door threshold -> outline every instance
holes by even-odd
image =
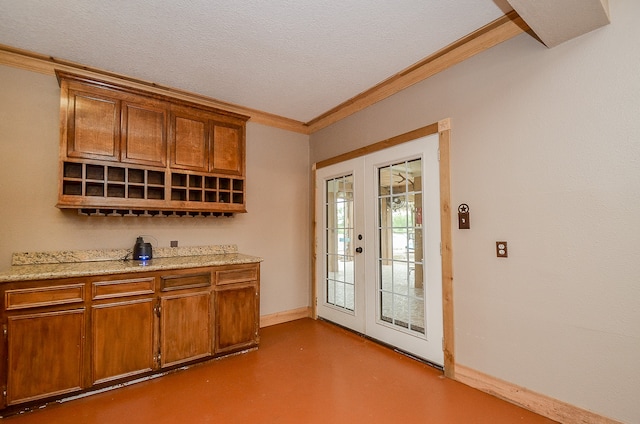
[[[367,340],[394,351],[416,361],[436,369],[444,373],[444,367],[428,360],[424,358],[422,358],[404,350],[398,348],[392,345],[345,326],[324,318],[318,316],[317,320],[325,322],[345,330],[349,332],[357,335]]]

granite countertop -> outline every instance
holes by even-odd
[[[143,272],[237,264],[260,263],[263,258],[238,253],[235,245],[154,249],[154,259],[144,261],[124,259],[130,251],[125,250],[104,250],[20,253],[14,254],[12,265],[9,270],[0,271],[0,283],[18,281],[38,280],[124,273]]]

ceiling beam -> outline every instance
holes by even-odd
[[[564,42],[587,33],[610,23],[608,0],[508,0],[515,11],[524,19],[535,34],[547,47],[552,48]]]
[[[412,85],[424,80],[473,56],[529,30],[529,28],[523,19],[515,12],[511,12],[504,16],[468,35],[365,91],[308,122],[311,134],[392,95]]]

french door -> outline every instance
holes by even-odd
[[[317,239],[316,295],[318,316],[352,329],[436,364],[443,365],[442,273],[440,251],[440,194],[438,152],[438,133],[364,156],[319,169],[316,173]]]

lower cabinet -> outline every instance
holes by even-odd
[[[96,305],[92,307],[92,357],[91,381],[92,385],[102,383],[151,371],[156,367],[154,331],[154,299],[141,299]]]
[[[259,267],[253,264],[241,266],[221,268],[216,271],[215,305],[214,309],[216,326],[215,345],[215,353],[224,353],[257,346],[259,342]]]
[[[6,386],[6,405],[8,406],[78,391],[83,388],[84,368],[83,363],[86,312],[84,308],[47,312],[18,314],[7,317],[7,364],[8,372]]]
[[[157,368],[157,353],[156,316],[155,277],[124,279],[110,277],[91,282],[91,372],[90,385],[100,384],[149,372]]]
[[[212,352],[211,335],[212,331],[210,310],[211,298],[210,291],[205,292],[187,293],[161,297],[161,347],[160,351],[162,367],[176,365],[181,363],[211,356]]]
[[[215,349],[218,354],[258,345],[258,327],[257,322],[259,318],[256,314],[257,305],[259,301],[257,288],[256,284],[234,284],[215,289],[215,308],[217,329],[215,340]]]
[[[0,382],[4,387],[0,410],[38,403],[130,380],[184,364],[257,346],[259,318],[259,263],[195,269],[55,280],[6,283],[0,287],[4,301],[2,312],[5,358],[0,357]]]

